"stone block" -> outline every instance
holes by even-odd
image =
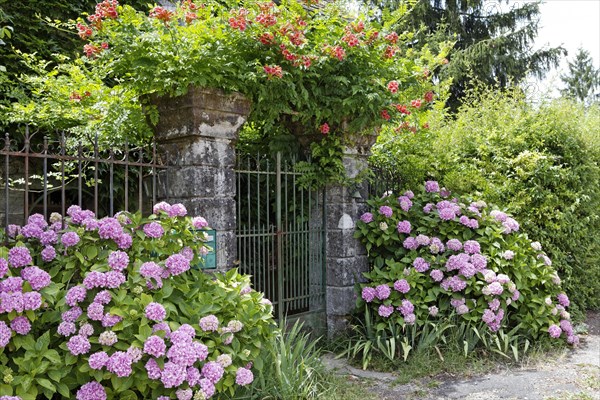
[[[230,231],[234,231],[236,227],[236,223],[235,200],[230,197],[220,197],[218,198],[169,198],[168,202],[175,203],[179,202],[185,205],[190,216],[202,216],[208,221],[209,226],[217,230]]]
[[[348,315],[355,309],[357,297],[353,286],[341,287],[327,286],[326,291],[327,315]]]
[[[192,138],[186,137],[160,144],[157,151],[162,154],[168,165],[183,166],[197,165],[218,167],[219,168],[233,168],[236,162],[235,157],[234,141],[226,139],[204,138],[196,137]]]
[[[338,335],[348,330],[350,323],[350,317],[346,315],[342,316],[336,315],[327,315],[327,328],[328,338],[331,339],[335,338]]]
[[[236,191],[235,180],[235,175],[233,169],[226,169],[209,166],[188,166],[184,167],[172,167],[167,170],[168,176],[169,196],[180,198],[207,198],[220,197],[225,195],[234,196]],[[167,185],[166,180],[160,184]]]
[[[237,260],[237,245],[235,233],[234,231],[217,231],[217,250],[216,254],[217,258],[217,270],[226,270],[232,268]]]
[[[364,254],[363,250],[357,251],[362,245],[358,240],[353,237],[355,230],[328,230],[326,240],[327,257],[340,258],[352,257],[360,253]]]
[[[357,257],[343,258],[327,258],[327,286],[340,287],[352,286],[359,282],[365,282],[366,279],[364,278],[363,273],[369,270],[368,260],[366,256],[355,256]]]
[[[250,111],[250,102],[239,93],[233,93],[227,94],[220,90],[195,87],[191,87],[186,94],[177,97],[159,96],[151,96],[150,101],[157,106],[160,116],[159,121],[155,128],[155,132],[159,142],[163,142],[193,136],[199,136],[211,138],[221,138],[237,141],[237,132],[246,119]]]

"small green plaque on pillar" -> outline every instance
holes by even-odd
[[[209,251],[207,255],[201,256],[204,262],[199,264],[198,267],[201,269],[217,269],[217,262],[216,253],[217,249],[216,234],[216,230],[212,229],[203,230],[206,238],[204,244],[209,247]]]

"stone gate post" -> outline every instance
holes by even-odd
[[[367,182],[347,187],[339,185],[328,187],[326,196],[327,210],[326,227],[327,231],[326,240],[327,282],[326,291],[327,313],[327,327],[329,336],[346,329],[350,313],[355,308],[356,298],[354,284],[364,281],[362,273],[368,271],[368,261],[365,248],[358,240],[353,237],[356,222],[366,210],[366,201],[368,194]],[[348,178],[355,178],[368,167],[367,159],[370,153],[370,149],[376,139],[376,135],[362,136],[357,135],[351,140],[352,146],[348,146],[344,149],[343,162]]]
[[[154,97],[150,100],[158,107],[159,121],[155,129],[159,155],[167,158],[168,169],[159,178],[158,198],[173,203],[183,203],[191,215],[203,216],[217,232],[216,244],[217,250],[217,268],[223,270],[232,267],[237,259],[237,252],[235,236],[236,220],[235,147],[239,130],[244,123],[250,111],[250,102],[238,93],[227,94],[219,90],[195,87],[191,87],[186,94],[178,97]]]

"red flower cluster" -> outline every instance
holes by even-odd
[[[94,45],[89,44],[85,44],[83,48],[83,51],[86,57],[91,58],[93,58],[102,52],[102,48]]]
[[[186,12],[185,16],[185,20],[188,25],[192,23],[192,22],[198,18],[197,14],[196,14],[192,12]]]
[[[358,46],[360,42],[357,36],[351,33],[348,33],[342,37],[342,41],[346,42],[349,45],[347,46],[353,47]]]
[[[173,12],[170,11],[160,6],[156,6],[149,14],[150,17],[155,18],[167,24],[170,22],[173,16]]]
[[[239,10],[232,10],[232,17],[230,17],[228,21],[230,26],[235,29],[239,29],[240,31],[244,31],[250,22],[246,18],[248,14],[248,10],[244,8],[240,8]]]
[[[80,95],[77,91],[73,91],[69,97],[69,100],[75,102],[80,102],[82,99],[82,95]],[[89,91],[85,91],[83,95],[83,97],[87,97],[91,96],[91,93]]]
[[[320,130],[322,134],[326,135],[330,132],[330,128],[328,124],[326,123],[325,123],[320,126]]]
[[[434,97],[434,93],[431,91],[429,91],[425,93],[424,98],[426,102],[432,102]]]
[[[270,66],[266,65],[265,67],[264,65],[264,70],[267,75],[268,79],[270,79],[274,77],[278,78],[282,78],[283,72],[281,67],[276,65],[272,66]]]
[[[269,32],[265,32],[260,35],[259,40],[262,44],[266,45],[270,45],[274,43],[274,36],[273,34]]]
[[[104,0],[104,1],[96,5],[95,14],[89,15],[87,18],[88,20],[96,29],[100,30],[102,27],[102,20],[106,18],[115,19],[119,16],[115,8],[119,5],[117,0]]]
[[[324,48],[324,52],[332,57],[334,57],[341,61],[345,58],[346,54],[344,48],[340,46],[336,46],[332,47],[333,46],[326,45]]]
[[[384,53],[384,57],[387,58],[393,58],[398,48],[394,46],[387,46],[387,47]]]
[[[397,33],[395,32],[393,32],[385,36],[385,39],[391,43],[394,44],[398,43],[397,42],[399,37]]]
[[[276,5],[272,2],[266,2],[264,3],[259,3],[258,5],[261,11],[261,13],[256,17],[256,21],[265,27],[269,27],[275,25],[277,22],[277,18],[272,11]]]
[[[387,86],[387,89],[393,94],[397,92],[399,88],[399,85],[397,81],[390,81]]]
[[[92,28],[86,25],[79,23],[77,23],[78,34],[81,38],[85,40],[92,36],[93,32]]]
[[[415,108],[420,108],[422,104],[422,103],[420,99],[416,99],[411,101],[411,106]]]
[[[387,121],[388,119],[389,121],[391,117],[388,112],[388,111],[384,109],[384,110],[381,111],[381,117]]]
[[[410,115],[411,114],[411,110],[410,112],[405,105],[398,104],[394,106],[397,110],[399,112],[406,115]]]

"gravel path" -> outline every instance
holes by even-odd
[[[566,351],[542,363],[498,371],[474,378],[451,380],[444,378],[441,384],[434,388],[428,387],[427,382],[419,382],[402,385],[392,385],[396,378],[393,373],[381,373],[361,370],[350,366],[343,360],[336,360],[331,356],[325,358],[326,365],[338,373],[363,382],[382,400],[410,400],[414,399],[433,400],[498,400],[502,399],[519,400],[600,400],[600,313],[594,313],[588,318],[589,334],[581,336],[581,344],[575,349]]]

